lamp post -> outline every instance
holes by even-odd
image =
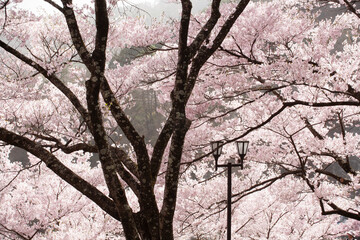
[[[236,167],[240,166],[242,170],[243,168],[243,164],[244,158],[247,152],[248,144],[249,146],[249,141],[236,141],[237,150],[240,158],[239,162],[234,164],[230,162],[226,164],[218,164],[218,160],[222,152],[223,141],[213,141],[209,144],[211,144],[212,152],[215,159],[215,169],[216,171],[218,167],[226,167],[228,175],[227,176],[228,180],[227,199],[227,240],[231,240],[231,212],[232,182],[232,177],[231,175],[232,171],[232,167]]]

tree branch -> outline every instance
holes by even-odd
[[[290,171],[283,173],[280,175],[276,177],[268,179],[262,182],[256,184],[247,189],[240,192],[232,195],[232,197],[239,197],[233,202],[236,202],[243,198],[244,197],[258,191],[260,191],[268,187],[277,181],[289,175],[297,175],[302,173],[302,170],[292,170],[294,171]]]
[[[339,207],[335,204],[325,200],[321,199],[320,200],[320,205],[322,213],[322,215],[331,215],[335,214],[343,216],[348,218],[353,219],[360,221],[360,213],[354,213],[343,209]],[[323,201],[326,201],[328,206],[329,206],[334,210],[327,211],[324,206]]]
[[[113,217],[119,221],[119,216],[116,211],[115,206],[113,201],[106,196],[95,187],[83,179],[71,170],[64,165],[52,154],[46,150],[38,144],[25,137],[19,135],[9,131],[3,128],[0,128],[0,140],[12,145],[23,149],[27,151],[35,156],[44,162],[49,169],[50,169],[61,178],[67,182],[76,189],[90,199],[106,212]]]
[[[72,8],[72,1],[68,0],[61,0],[63,4],[63,11],[62,11],[65,17],[69,31],[70,34],[75,47],[79,55],[83,62],[91,72],[95,71],[95,68],[93,60],[91,55],[87,49],[81,35],[74,12]]]
[[[174,132],[172,138],[167,169],[166,173],[165,182],[164,198],[162,207],[161,212],[161,220],[162,236],[166,239],[173,240],[173,218],[175,211],[176,202],[179,177],[180,165],[184,142],[185,140],[185,136],[191,124],[191,121],[186,119],[183,123],[181,128],[177,128]]]
[[[360,13],[358,13],[354,6],[348,1],[346,0],[344,0],[344,4],[345,3],[348,10],[353,13],[359,18],[360,18]]]
[[[120,176],[129,186],[134,192],[139,197],[139,185],[135,179],[132,175],[132,173],[135,177],[139,178],[137,169],[137,165],[130,159],[128,157],[126,153],[122,150],[118,148],[112,147],[110,149],[111,153],[116,169]],[[69,154],[77,151],[81,151],[93,153],[99,153],[98,147],[83,143],[78,143],[73,145],[63,144],[57,139],[53,137],[44,136],[37,134],[31,134],[34,136],[44,140],[56,142],[54,145],[41,145],[44,147],[50,147],[50,150],[54,148],[57,149],[61,149],[65,153]],[[124,165],[131,173],[131,174],[122,166]]]
[[[57,4],[53,1],[51,0],[43,0],[48,3],[61,12],[64,13],[63,11],[65,10],[62,8]]]
[[[200,70],[203,65],[210,57],[221,45],[223,41],[229,32],[231,28],[235,22],[244,10],[248,4],[250,0],[241,0],[235,9],[235,11],[230,15],[221,28],[219,32],[216,36],[210,49],[205,46],[201,47],[197,53],[193,60],[185,90],[185,104],[190,97],[193,88],[194,88],[197,77]],[[213,14],[214,19],[217,17],[216,10]],[[214,1],[212,7],[215,7],[218,2]],[[215,24],[211,22],[209,25]]]
[[[318,173],[326,175],[333,178],[342,184],[347,185],[348,185],[353,181],[345,179],[334,174],[330,172],[320,169],[316,169],[315,172]]]
[[[96,66],[99,66],[101,72],[103,72],[105,68],[106,56],[106,48],[108,35],[109,25],[109,21],[108,17],[106,1],[104,0],[95,0],[95,5],[96,27],[95,49],[92,55],[92,57],[93,61],[97,63]]]
[[[153,149],[153,153],[151,159],[151,171],[153,182],[153,186],[156,182],[156,178],[159,173],[160,168],[165,149],[173,133],[174,129],[174,121],[173,119],[174,113],[171,112],[168,118],[157,139]]]
[[[86,98],[90,117],[93,129],[94,140],[99,151],[99,157],[105,180],[110,193],[111,198],[114,200],[116,209],[120,217],[124,230],[125,235],[127,239],[139,239],[133,214],[126,197],[124,189],[117,175],[115,164],[112,157],[107,139],[107,135],[103,124],[102,113],[99,104],[99,94],[102,75],[100,70],[100,73],[92,74],[91,79],[86,81]]]
[[[210,16],[208,20],[201,29],[189,47],[190,58],[192,58],[197,52],[205,40],[209,38],[210,34],[216,25],[217,22],[221,15],[219,9],[220,4],[221,0],[213,0],[212,3],[211,8],[211,12]]]
[[[10,46],[1,40],[0,41],[0,47],[4,49],[6,51],[19,59],[39,72],[64,94],[66,98],[68,98],[72,104],[77,110],[86,122],[89,127],[90,129],[91,127],[90,120],[87,111],[82,105],[80,101],[74,93],[54,74],[49,74],[48,71],[41,66],[37,63]]]
[[[39,165],[42,162],[40,161],[30,166],[26,167],[23,168],[18,171],[17,172],[13,178],[3,187],[0,189],[0,193],[2,191],[9,186],[10,186],[13,181],[19,176],[22,171],[27,170]]]
[[[5,0],[3,3],[3,0],[0,4],[0,10],[4,9],[5,8],[6,8],[9,3],[10,0]]]

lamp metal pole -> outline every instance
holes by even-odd
[[[232,175],[231,177],[232,171],[232,164],[230,161],[227,166],[228,174],[228,181],[227,198],[227,240],[231,240],[231,206],[232,188]]]
[[[242,164],[234,164],[230,162],[226,163],[228,164],[217,164],[216,162],[216,169],[219,167],[226,167],[227,169],[227,192],[227,240],[231,240],[231,207],[232,199],[231,201],[232,195],[232,167],[241,167],[242,170]]]

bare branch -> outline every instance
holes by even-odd
[[[358,12],[357,11],[353,5],[347,0],[344,0],[344,4],[345,3],[348,10],[353,13],[359,18],[360,18],[360,13]]]
[[[6,1],[1,1],[0,4],[0,10],[4,9],[5,8],[6,8],[9,3],[10,0],[4,0]]]
[[[360,221],[360,213],[358,212],[351,212],[351,210],[345,210],[339,207],[335,204],[326,200],[322,199],[320,199],[320,208],[321,206],[322,215],[331,215],[335,214],[339,215],[353,219]],[[330,206],[333,210],[326,211],[323,202],[324,201],[326,202],[328,206]]]
[[[67,0],[62,0],[63,6],[63,11],[62,11],[66,19],[67,24],[72,40],[77,51],[84,64],[85,64],[90,71],[95,71],[95,68],[91,54],[89,52],[86,47],[80,32],[74,12],[71,5],[71,2]]]
[[[42,162],[40,161],[30,166],[23,168],[18,171],[17,172],[16,174],[5,186],[0,189],[0,193],[2,191],[9,186],[10,186],[13,181],[19,176],[21,172],[32,168],[39,165]]]
[[[260,191],[268,187],[277,181],[289,175],[297,175],[302,174],[302,170],[292,170],[294,171],[290,171],[283,173],[280,175],[256,184],[252,186],[251,187],[233,195],[232,197],[239,197],[233,202],[236,202],[243,198],[244,197],[253,193],[256,192]]]
[[[217,22],[221,15],[219,9],[220,4],[221,0],[213,0],[211,6],[211,12],[210,16],[208,20],[201,29],[189,47],[189,53],[192,55],[188,56],[191,58],[196,54],[200,47],[206,39],[208,39],[210,34],[216,25]]]
[[[335,179],[342,184],[347,185],[348,185],[353,181],[346,179],[345,179],[342,177],[340,177],[330,172],[320,169],[316,169],[315,172],[318,173],[326,175]]]
[[[64,13],[63,10],[65,9],[62,8],[57,4],[55,2],[51,0],[43,0],[48,3],[57,9],[61,12]]]
[[[0,41],[0,47],[2,48],[9,53],[13,55],[38,71],[46,78],[66,96],[77,110],[85,120],[91,129],[91,125],[89,121],[89,117],[87,111],[82,105],[80,101],[72,91],[54,74],[49,74],[49,72],[37,63],[18,51],[7,44],[1,40]]]

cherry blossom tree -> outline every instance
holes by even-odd
[[[18,111],[11,116],[4,112],[3,118],[9,121],[1,123],[1,140],[8,144],[22,148],[43,161],[49,169],[95,203],[112,217],[120,221],[127,239],[173,239],[173,220],[176,203],[178,183],[184,140],[191,123],[187,117],[185,110],[200,70],[204,64],[220,45],[236,20],[242,13],[249,1],[241,1],[228,17],[210,48],[202,45],[213,30],[220,16],[219,7],[221,1],[214,1],[211,6],[211,13],[193,41],[188,44],[188,38],[191,13],[191,1],[183,1],[178,36],[177,67],[174,85],[171,95],[172,103],[171,110],[150,155],[144,138],[133,126],[130,120],[126,115],[115,90],[125,88],[110,86],[112,72],[107,70],[106,56],[111,46],[108,42],[127,37],[121,35],[121,27],[109,20],[110,7],[118,1],[94,1],[93,7],[77,8],[71,1],[65,0],[58,3],[46,0],[52,7],[56,9],[63,20],[58,24],[54,24],[55,19],[37,18],[26,12],[20,16],[20,11],[15,10],[2,19],[4,24],[0,46],[8,55],[3,60],[9,72],[3,73],[5,78],[18,77],[13,81],[8,81],[9,86],[12,83],[30,81],[26,84],[30,91],[23,91],[28,106],[21,105],[21,121]],[[109,197],[63,163],[60,155],[56,154],[58,149],[67,154],[79,151],[98,152]],[[121,129],[131,147],[133,154],[130,156],[109,139],[107,129],[115,124]],[[154,189],[164,156],[165,148],[169,147],[161,208],[159,208]],[[135,211],[131,208],[124,187],[125,182],[138,199],[139,210]],[[80,83],[64,83],[59,74],[63,72],[74,80],[77,74],[87,75],[87,79]],[[4,97],[12,96],[6,101],[10,108],[17,97],[15,93]],[[38,23],[38,31],[26,31],[34,22]],[[146,33],[133,27],[132,32],[140,36]],[[40,86],[44,77],[52,86]],[[31,75],[22,79],[22,71],[31,72]],[[76,115],[63,114],[65,109]],[[48,36],[49,29],[57,34]],[[155,41],[151,36],[147,36],[149,41]],[[127,28],[131,27],[131,23],[127,22]],[[82,69],[76,63],[81,64]]]
[[[0,221],[0,232],[3,236],[27,239],[49,237],[66,238],[70,228],[81,238],[172,239],[206,238],[222,239],[226,230],[225,216],[225,173],[212,171],[209,140],[225,140],[222,160],[237,159],[230,143],[246,137],[251,143],[243,171],[234,173],[233,208],[234,239],[324,239],[345,234],[350,230],[359,233],[359,169],[355,165],[359,153],[357,127],[359,123],[359,65],[358,16],[345,1],[333,4],[347,4],[348,10],[332,19],[318,20],[319,12],[313,12],[317,3],[284,1],[250,3],[246,1],[223,3],[213,0],[207,10],[196,16],[191,14],[191,1],[181,1],[182,11],[179,21],[168,23],[155,20],[151,26],[144,24],[144,19],[118,16],[116,1],[94,1],[93,6],[78,6],[67,0],[60,2],[44,0],[58,12],[52,16],[38,16],[20,9],[11,1],[3,1],[1,24],[1,99],[3,107],[1,112],[0,140],[5,143],[0,152],[4,178],[1,183],[1,206],[7,212]],[[151,146],[148,137],[134,127],[134,122],[125,111],[133,106],[133,89],[156,90],[159,103],[158,111],[166,118],[159,126],[157,138]],[[124,66],[110,60],[117,50],[132,46],[152,49]],[[30,165],[24,168],[7,160],[11,146],[21,147],[30,153]],[[89,169],[87,161],[95,153],[99,155],[101,166]],[[330,171],[334,165],[343,172]],[[157,42],[162,47],[152,47]]]

